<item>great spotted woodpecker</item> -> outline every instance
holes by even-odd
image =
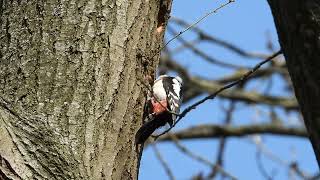
[[[147,119],[150,119],[136,132],[136,144],[140,144],[144,143],[147,138],[158,128],[165,125],[168,123],[172,128],[180,111],[181,97],[182,80],[179,76],[173,77],[166,75],[162,75],[157,79],[155,80],[152,88],[152,92],[148,96],[147,101],[147,105],[145,110],[147,114]]]

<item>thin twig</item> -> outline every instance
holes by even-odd
[[[188,156],[192,158],[213,168],[217,170],[223,175],[227,177],[228,177],[233,180],[237,180],[237,178],[224,170],[219,164],[215,164],[204,158],[192,152],[187,148],[181,144],[176,136],[172,135],[169,137],[171,137],[174,143],[179,150],[184,153]]]
[[[178,124],[181,119],[186,116],[186,114],[193,110],[194,109],[201,104],[205,102],[210,99],[214,99],[218,94],[225,90],[230,88],[234,86],[242,83],[248,79],[249,79],[251,75],[255,72],[264,64],[270,61],[277,56],[281,54],[281,50],[278,51],[263,61],[259,63],[249,71],[245,74],[238,80],[222,87],[219,89],[214,93],[202,99],[190,106],[185,109],[179,116],[179,117],[175,123],[168,129],[155,137],[155,140],[159,137],[168,132],[177,124]]]
[[[220,140],[217,154],[216,163],[218,165],[221,167],[223,167],[223,158],[225,150],[227,137],[222,137]],[[225,116],[224,125],[226,126],[230,125],[233,117],[232,117],[236,106],[236,102],[231,100],[230,105],[228,109],[225,109]],[[211,173],[210,173],[208,177],[211,179],[215,177],[216,176],[219,169],[215,168],[213,168]]]
[[[243,77],[236,81],[225,86],[224,86],[218,90],[214,93],[206,97],[192,105],[187,108],[180,114],[179,119],[179,120],[183,118],[187,113],[194,109],[199,105],[210,99],[214,99],[219,93],[234,86],[242,83],[245,81],[256,71],[264,64],[272,60],[272,59],[282,53],[280,49],[279,51],[275,53],[271,56],[265,60],[259,63],[249,71],[245,74],[244,75]]]
[[[299,168],[299,166],[297,162],[293,162],[289,164],[291,165],[289,166],[292,171],[296,173],[296,175],[297,175],[303,179],[307,180],[312,178],[311,177],[311,176]]]
[[[204,52],[199,49],[195,47],[191,44],[185,40],[181,37],[177,37],[177,40],[184,44],[186,46],[197,55],[201,57],[205,60],[213,64],[227,68],[231,68],[235,69],[246,68],[246,67],[241,66],[225,62],[214,58],[210,56]],[[172,27],[171,29],[169,25],[167,28],[169,33],[170,31],[172,34],[176,34],[176,32]]]
[[[197,40],[204,41],[208,41],[216,44],[230,50],[239,55],[244,57],[253,58],[265,59],[267,56],[266,54],[256,53],[251,53],[244,50],[239,47],[224,40],[219,39],[208,34],[201,30],[200,28],[194,27],[192,30],[196,33],[197,33],[199,37],[198,38]],[[190,24],[181,19],[179,19],[175,17],[171,17],[170,20],[177,24],[181,26],[188,27],[189,25]]]
[[[170,179],[171,180],[175,180],[175,178],[172,172],[167,163],[163,158],[160,152],[154,143],[152,144],[152,148],[153,148],[156,155],[156,156],[160,162],[163,167],[164,167],[165,171]]]
[[[235,0],[229,0],[228,2],[221,5],[219,7],[214,9],[203,16],[195,22],[183,30],[181,31],[172,38],[167,42],[153,55],[152,55],[150,59],[152,59],[164,49],[169,44],[178,37],[187,31],[193,28],[194,27],[206,18],[211,15],[218,12],[218,10],[219,10],[232,3],[233,2],[235,2]]]
[[[298,167],[298,163],[297,162],[293,162],[289,163],[288,161],[284,160],[277,156],[261,142],[257,141],[252,141],[256,144],[257,148],[257,153],[259,153],[259,156],[263,155],[262,154],[269,158],[271,160],[279,164],[289,168],[291,170],[297,175],[301,177],[303,179],[310,179],[311,177],[310,175],[303,171]],[[264,171],[262,166],[262,169],[259,170]],[[262,165],[262,162],[260,162],[261,164]],[[262,157],[258,157],[260,158]],[[260,161],[262,161],[261,159]],[[263,171],[262,173],[264,173]]]
[[[274,173],[271,175],[269,175],[269,174],[265,168],[263,164],[261,155],[262,155],[260,151],[257,151],[256,154],[256,160],[257,166],[261,174],[264,176],[266,180],[273,180],[274,174]]]

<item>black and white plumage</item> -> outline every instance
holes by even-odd
[[[179,114],[180,110],[181,98],[180,92],[181,94],[182,80],[179,76],[175,77],[171,77],[167,75],[161,75],[157,80],[156,79],[152,88],[153,92],[153,96],[159,101],[161,101],[165,99],[167,100],[168,107],[165,107],[174,114],[172,114],[172,122],[167,122],[171,125],[175,122],[176,118],[176,114]]]
[[[148,116],[150,120],[145,123],[138,131],[136,134],[136,144],[141,144],[158,128],[165,125],[168,123],[171,127],[175,123],[177,116],[180,112],[181,98],[182,79],[178,76],[177,77],[173,77],[166,75],[162,75],[157,79],[155,80],[153,85],[152,90],[153,91],[148,99],[147,105],[149,106],[149,112],[147,112]]]

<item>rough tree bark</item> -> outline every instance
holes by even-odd
[[[148,59],[162,44],[164,28],[170,11],[171,0],[146,1],[142,0],[110,0],[94,1],[73,0],[69,1],[59,0],[42,1],[36,0],[0,0],[0,7],[0,58],[0,179],[136,179],[139,159],[134,143],[134,135],[142,121],[143,106],[145,101],[143,87],[140,82],[147,75],[153,76],[159,57]]]
[[[320,164],[320,0],[268,0],[270,6],[273,14],[278,34],[281,47],[287,62],[288,69],[301,110],[317,159],[319,166]]]

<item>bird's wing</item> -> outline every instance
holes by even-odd
[[[175,78],[171,77],[167,77],[163,78],[163,84],[166,92],[168,105],[169,110],[174,113],[179,114],[180,110],[181,100],[181,86],[180,84]],[[175,121],[176,117],[176,115],[173,115],[173,121]]]

